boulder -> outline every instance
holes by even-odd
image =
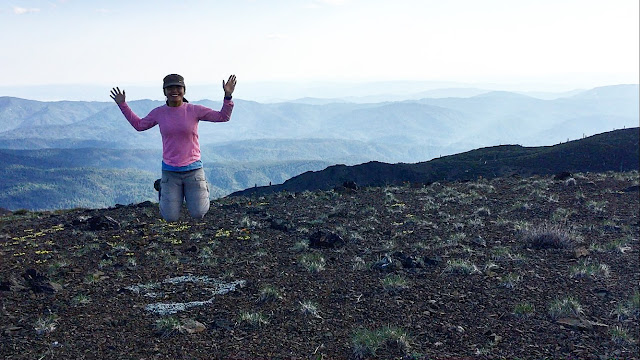
[[[95,216],[88,218],[87,222],[89,226],[89,230],[93,231],[104,230],[119,230],[121,227],[120,223],[111,217],[104,215]]]
[[[341,245],[345,243],[344,239],[339,235],[329,231],[325,230],[319,230],[311,235],[309,239],[309,247],[318,249],[327,248],[334,248]]]

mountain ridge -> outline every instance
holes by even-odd
[[[522,176],[553,174],[561,172],[594,172],[638,170],[640,155],[640,128],[629,128],[596,135],[583,139],[546,147],[525,147],[518,145],[503,145],[483,148],[413,164],[390,164],[374,161],[353,166],[335,165],[320,171],[309,171],[288,180],[281,184],[251,188],[230,194],[230,196],[242,196],[261,195],[283,191],[294,192],[324,190],[338,187],[347,182],[363,186],[399,185],[405,183],[427,184],[438,181],[470,181],[479,177],[488,178],[517,175]]]

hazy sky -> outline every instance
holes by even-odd
[[[157,85],[167,73],[181,73],[189,84],[218,83],[232,73],[237,74],[239,83],[262,81],[304,81],[439,80],[469,82],[546,82],[602,85],[639,82],[639,0],[179,0],[0,0],[0,65],[3,70],[1,86],[49,84]]]

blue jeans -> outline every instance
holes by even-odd
[[[186,200],[187,209],[192,217],[200,219],[208,212],[210,205],[208,185],[206,181],[204,170],[202,168],[184,172],[162,171],[162,175],[160,191],[160,211],[162,216],[166,221],[173,222],[179,219],[183,202]]]

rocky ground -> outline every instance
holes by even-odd
[[[560,179],[551,177],[507,178],[461,183],[435,183],[426,187],[344,188],[321,192],[283,193],[257,198],[233,197],[214,201],[205,219],[170,223],[160,220],[156,204],[147,203],[104,209],[80,209],[52,212],[13,212],[0,216],[0,357],[6,359],[493,359],[497,358],[638,359],[640,304],[638,172],[577,175]]]

